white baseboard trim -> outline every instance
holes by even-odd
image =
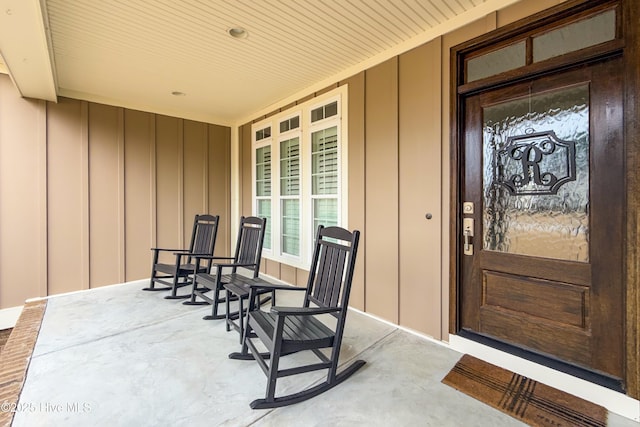
[[[490,363],[576,396],[604,407],[612,412],[635,421],[640,421],[640,401],[634,399],[623,394],[533,362],[456,335],[449,335],[450,348],[459,352],[468,354]]]
[[[3,329],[13,328],[15,326],[24,306],[17,306],[0,310],[0,330]]]
[[[435,338],[431,336],[400,325],[394,323],[385,319],[372,314],[350,306],[348,308],[353,311],[368,317],[372,319],[408,333],[422,339],[441,346],[445,347],[450,348],[448,343]]]

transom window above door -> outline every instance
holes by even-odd
[[[571,55],[589,55],[608,50],[622,43],[619,6],[614,3],[589,11],[578,17],[570,16],[560,21],[551,21],[548,25],[539,27],[516,38],[482,48],[464,58],[464,83],[469,84],[499,76],[503,76],[507,73],[517,73],[520,68],[535,64],[543,68],[547,66],[557,66],[558,61],[572,61]]]

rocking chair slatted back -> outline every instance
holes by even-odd
[[[258,277],[261,260],[263,242],[266,225],[266,221],[262,218],[254,217],[242,217],[240,230],[236,246],[235,262],[242,264],[255,264],[253,278]],[[233,273],[236,273],[236,269],[234,266]]]
[[[212,248],[215,241],[215,235],[217,228],[213,222],[198,222],[193,226],[195,228],[192,239],[195,238],[195,242],[190,245],[192,248],[192,253],[201,254],[212,254]]]
[[[310,274],[305,305],[305,307],[309,307],[309,303],[311,302],[320,307],[340,307],[343,301],[347,300],[344,295],[339,294],[342,288],[342,284],[346,278],[345,274],[353,274],[348,267],[345,271],[345,264],[350,261],[354,257],[350,243],[351,236],[341,236],[346,240],[326,240],[325,235],[330,235],[345,230],[335,227],[319,228],[317,239],[319,247],[314,254],[314,258],[312,261],[312,269],[317,269],[315,275]],[[343,291],[347,291],[348,287],[344,287]],[[331,313],[337,317],[339,313]]]
[[[213,255],[215,244],[218,226],[219,217],[205,214],[195,216],[189,250],[189,254],[196,254]],[[190,255],[187,259],[187,263],[193,263],[193,257]]]

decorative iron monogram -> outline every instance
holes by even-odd
[[[576,150],[574,141],[565,141],[558,138],[554,131],[541,132],[509,137],[503,147],[496,151],[494,158],[494,173],[498,183],[507,188],[512,195],[540,195],[557,194],[558,189],[565,183],[576,180]]]

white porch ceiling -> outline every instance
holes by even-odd
[[[305,95],[401,53],[518,0],[54,0],[0,0],[0,49],[14,81],[24,96],[47,99],[63,96],[227,125],[241,124],[255,115]],[[231,38],[226,31],[236,26],[248,30],[248,37],[240,39]],[[184,96],[171,95],[177,91]]]

